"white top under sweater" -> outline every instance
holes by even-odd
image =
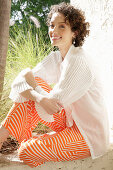
[[[64,107],[66,111],[67,122],[67,126],[73,126],[73,120],[75,121],[79,129],[86,141],[90,149],[91,153],[93,159],[98,157],[102,155],[107,151],[109,143],[109,134],[108,115],[106,107],[104,100],[104,95],[103,90],[98,71],[90,57],[81,47],[75,47],[72,45],[69,50],[64,59],[63,62],[59,51],[52,52],[40,63],[35,67],[32,71],[35,77],[37,76],[42,78],[49,84],[56,83],[53,89],[48,95],[51,97],[58,98],[61,103]],[[10,94],[10,98],[15,102],[21,102],[28,101],[23,97],[18,93],[20,93],[28,89],[33,89],[27,83],[24,78],[24,73],[30,70],[29,68],[24,70],[17,76],[12,85],[11,93]]]

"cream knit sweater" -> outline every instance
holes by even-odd
[[[64,107],[66,111],[67,122],[67,126],[73,126],[73,120],[75,121],[79,129],[86,141],[89,146],[91,152],[92,158],[98,157],[104,154],[107,150],[109,143],[109,134],[108,115],[106,107],[104,100],[104,94],[101,82],[98,71],[91,59],[83,49],[79,47],[75,47],[72,45],[69,50],[65,57],[64,61],[62,62],[61,56],[59,51],[50,53],[50,55],[48,56],[32,70],[34,76],[38,76],[45,80],[48,84],[56,83],[53,89],[48,95],[51,97],[59,99],[59,100]],[[21,72],[13,82],[10,97],[13,101],[18,102],[23,102],[27,100],[19,94],[27,89],[32,89],[25,80],[23,75],[24,75],[26,71],[30,71],[27,69]],[[53,121],[52,116],[48,119],[46,118],[50,116],[46,114],[42,116],[46,121]],[[41,115],[40,109],[38,107],[38,113]],[[37,89],[40,91],[42,89]],[[36,106],[37,108],[37,103]]]

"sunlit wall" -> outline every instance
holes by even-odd
[[[79,7],[85,11],[86,16],[87,20],[91,23],[91,28],[92,34],[96,35],[97,34],[101,31],[103,32],[104,36],[106,35],[110,42],[111,41],[113,44],[113,0],[70,0],[71,4],[72,4]]]
[[[106,91],[108,110],[109,108],[110,123],[113,124],[113,0],[70,0],[70,3],[76,7],[81,9],[85,12],[86,20],[90,22],[90,31],[91,29],[90,35],[86,40],[83,47],[84,48],[90,53],[91,57],[95,58],[97,59],[97,63],[101,69],[102,71],[102,75],[104,80],[104,84]]]

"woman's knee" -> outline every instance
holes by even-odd
[[[18,156],[20,159],[21,160],[25,162],[27,160],[31,160],[31,156],[32,157],[32,161],[36,162],[34,161],[37,161],[34,159],[38,159],[38,154],[41,161],[41,157],[40,152],[38,148],[40,147],[40,140],[37,142],[36,143],[37,139],[33,138],[30,139],[25,142],[22,142],[20,148],[18,150]],[[36,149],[35,147],[36,145]]]
[[[49,92],[53,89],[49,86],[51,85],[46,84],[48,83],[46,82],[41,78],[39,77],[35,77],[35,80],[37,84],[38,85],[43,89],[48,92]]]

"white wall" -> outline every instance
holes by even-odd
[[[71,4],[72,4],[79,7],[85,11],[87,20],[91,23],[91,29],[93,34],[96,34],[100,32],[100,31],[104,32],[104,33],[107,37],[108,39],[109,37],[109,42],[110,40],[113,44],[113,0],[70,0]],[[111,35],[112,33],[112,37]]]
[[[113,0],[70,0],[70,3],[76,7],[81,9],[85,12],[86,20],[90,22],[91,27],[90,28],[91,32],[90,35],[86,40],[83,47],[84,48],[90,53],[92,57],[97,59],[98,60],[97,63],[102,70],[102,74],[104,81],[104,85],[106,89],[107,93],[108,107],[110,115],[109,114],[110,118],[111,126],[113,123]]]

